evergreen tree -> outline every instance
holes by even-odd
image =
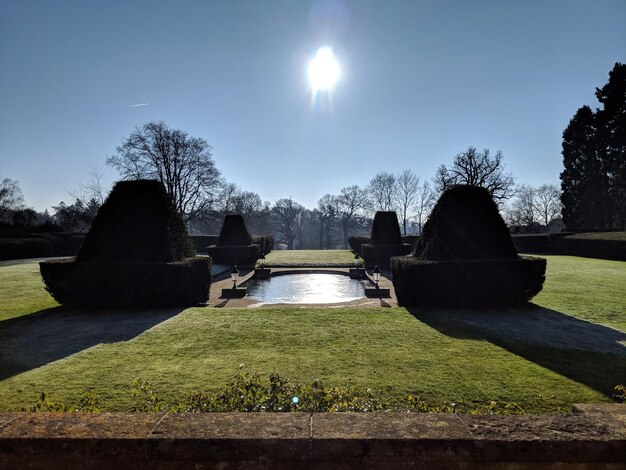
[[[596,90],[596,96],[602,107],[594,112],[587,106],[581,107],[572,119],[563,134],[563,156],[564,170],[561,174],[563,221],[568,228],[598,227],[603,228],[619,227],[623,229],[626,225],[626,65],[617,63],[609,74],[609,80],[605,86]]]
[[[607,175],[610,216],[608,221],[610,226],[625,228],[626,224],[626,64],[616,63],[613,69],[609,74],[609,81],[601,88],[596,88],[596,98],[603,107],[596,112],[598,147],[602,153],[601,157],[604,165],[604,171]]]
[[[607,217],[607,179],[604,173],[601,158],[597,150],[596,133],[596,121],[594,113],[589,106],[583,106],[576,113],[563,133],[562,153],[563,157],[564,170],[561,174],[561,184],[562,192],[561,199],[563,206],[563,220],[567,227],[602,227],[606,225]]]

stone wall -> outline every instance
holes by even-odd
[[[562,415],[514,416],[481,416],[446,414],[348,413],[291,414],[239,413],[178,414],[158,413],[102,413],[92,414],[70,413],[0,413],[0,468],[188,468],[439,468],[571,468],[624,469],[626,464],[626,405],[583,405],[575,407],[574,413]]]

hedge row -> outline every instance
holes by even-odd
[[[0,238],[0,260],[20,259],[59,256],[75,256],[83,243],[85,236],[82,234],[39,234],[23,238]]]
[[[348,236],[348,242],[350,247],[352,251],[361,255],[362,253],[362,244],[371,244],[371,238],[368,236]],[[403,244],[409,244],[412,248],[416,244],[420,237],[416,235],[407,235],[401,237]]]
[[[274,237],[270,235],[252,235],[252,243],[260,245],[260,254],[267,255],[272,251],[274,244]]]
[[[622,261],[626,261],[626,239],[620,239],[616,236],[614,239],[606,238],[585,237],[585,235],[581,234],[572,236],[554,239],[551,241],[555,252],[561,254],[585,257]]]
[[[431,261],[412,257],[395,257],[390,260],[394,287],[399,304],[403,306],[485,307],[521,304],[529,300],[541,290],[545,277],[546,259],[527,257],[508,259],[462,260]]]
[[[571,255],[584,257],[626,261],[626,232],[618,232],[575,234],[561,231],[561,233],[526,235],[513,235],[512,237],[518,251],[526,253],[538,253]]]
[[[260,246],[257,244],[246,246],[222,246],[216,245],[208,247],[208,253],[214,264],[226,265],[231,266],[235,265],[240,266],[254,266],[260,255]]]
[[[380,245],[362,244],[362,256],[365,262],[365,265],[369,267],[372,266],[377,265],[382,268],[388,269],[390,265],[390,259],[394,256],[403,256],[407,255],[412,251],[413,247],[407,244],[393,245]]]
[[[59,303],[66,305],[93,308],[124,307],[158,307],[195,306],[206,302],[209,296],[211,277],[211,259],[206,257],[195,257],[176,262],[167,263],[159,262],[76,262],[72,260],[53,260],[40,263],[40,269],[46,288]]]
[[[215,245],[218,243],[219,235],[203,235],[199,236],[197,235],[195,236],[189,236],[192,242],[197,253],[207,253],[208,246]]]

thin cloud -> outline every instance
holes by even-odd
[[[130,108],[139,107],[147,106],[151,104],[150,102],[145,102],[147,103],[141,103],[126,105],[122,107],[126,108]]]

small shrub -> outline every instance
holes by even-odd
[[[626,386],[621,384],[615,386],[614,389],[616,392],[613,396],[617,401],[622,402],[626,402]]]

